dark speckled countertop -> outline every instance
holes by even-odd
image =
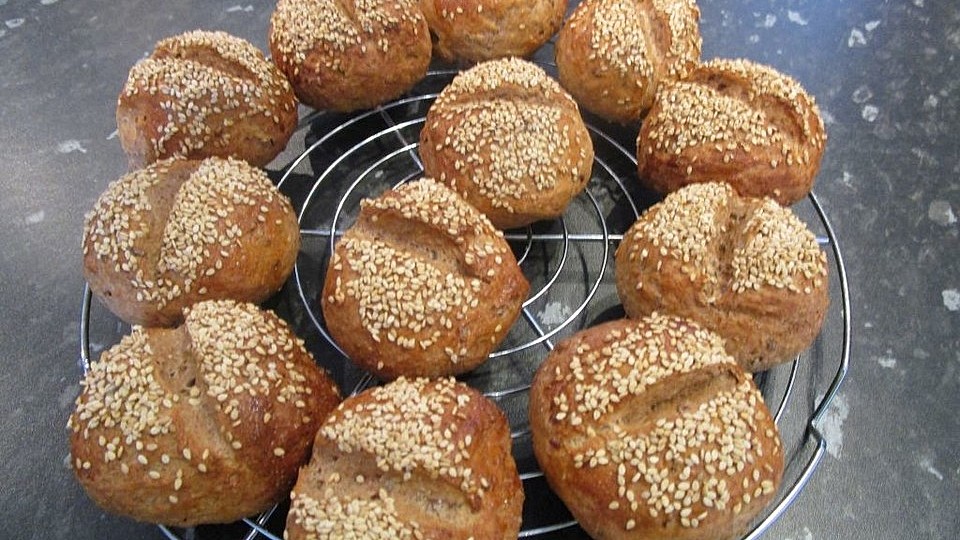
[[[960,6],[948,0],[742,1],[701,1],[704,57],[745,57],[769,64],[797,78],[818,100],[830,138],[815,189],[841,241],[851,287],[852,349],[849,375],[820,426],[829,440],[828,452],[805,491],[764,537],[783,539],[960,538],[960,250],[958,244],[960,201],[960,61]],[[158,529],[104,514],[85,497],[66,465],[66,420],[78,390],[79,317],[82,287],[79,246],[82,217],[105,186],[125,172],[126,163],[115,134],[114,101],[130,66],[164,36],[200,27],[230,31],[263,47],[272,1],[214,1],[0,0],[0,281],[2,366],[0,377],[0,538],[161,538]]]

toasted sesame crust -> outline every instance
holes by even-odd
[[[105,509],[143,521],[180,526],[233,521],[263,510],[286,496],[299,468],[308,458],[313,436],[326,416],[339,403],[339,391],[281,319],[252,305],[229,301],[208,301],[193,306],[184,324],[176,329],[136,328],[90,366],[68,425],[71,430],[71,464],[81,484],[95,501]]]
[[[587,0],[579,5],[559,33],[556,48],[556,58],[560,81],[584,108],[608,120],[625,124],[637,123],[651,106],[657,89],[663,82],[681,78],[696,66],[700,57],[701,41],[698,25],[700,14],[694,0]]]
[[[725,337],[727,350],[749,371],[760,371],[794,358],[808,348],[820,330],[829,301],[826,256],[807,227],[790,211],[772,200],[741,197],[727,184],[713,182],[683,187],[646,211],[626,234],[616,253],[615,266],[617,288],[627,314],[632,317],[641,317],[650,312],[659,311],[689,318]]]
[[[289,200],[279,192],[263,172],[240,160],[211,157],[202,161],[164,160],[127,175],[110,184],[86,217],[83,238],[84,274],[93,292],[120,318],[135,325],[170,326],[183,320],[182,309],[202,299],[231,298],[244,301],[261,302],[276,292],[290,275],[299,247],[299,228]]]
[[[723,349],[723,339],[687,320],[655,314],[641,319],[609,322],[581,332],[558,345],[538,370],[532,385],[529,412],[535,454],[550,485],[592,537],[643,539],[737,539],[774,495],[782,476],[783,454],[779,433],[752,380]]]
[[[118,135],[132,168],[139,168],[156,161],[172,157],[199,159],[210,156],[237,157],[257,166],[264,166],[283,150],[297,125],[297,109],[293,89],[279,71],[249,42],[222,32],[193,31],[159,41],[151,56],[135,64],[118,99],[117,110]]]
[[[404,93],[425,75],[431,56],[431,42],[426,22],[415,0],[279,0],[270,21],[269,42],[273,60],[290,81],[300,99],[314,108],[346,112],[375,106]]]
[[[358,365],[387,380],[401,376],[438,376],[465,372],[481,364],[505,336],[518,315],[529,286],[502,234],[481,214],[451,190],[427,177],[362,202],[359,218],[338,243],[328,266],[321,300],[325,321],[334,339]]]
[[[728,181],[742,196],[769,197],[784,205],[789,205],[807,196],[811,190],[820,164],[826,141],[824,126],[814,99],[795,80],[768,67],[745,60],[718,59],[703,64],[683,80],[663,86],[638,136],[638,168],[641,181],[664,194],[693,182]]]
[[[420,5],[431,32],[435,38],[434,50],[440,57],[449,62],[476,63],[496,58],[529,56],[550,39],[560,28],[567,6],[567,0],[420,0]]]
[[[523,226],[542,219],[552,219],[562,215],[571,200],[584,189],[591,176],[594,153],[591,139],[575,102],[562,88],[539,67],[525,60],[512,58],[485,62],[459,74],[443,91],[429,111],[421,133],[419,150],[426,173],[452,188],[488,217],[495,226],[503,229]]]
[[[301,472],[293,492],[285,533],[288,540],[358,537],[367,538],[441,538],[516,539],[521,521],[523,490],[511,453],[509,427],[503,413],[480,393],[452,379],[400,379],[345,400],[318,431],[311,462]]]

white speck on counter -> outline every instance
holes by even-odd
[[[826,441],[828,453],[836,459],[840,459],[842,454],[843,438],[843,423],[849,415],[849,407],[845,395],[841,394],[837,394],[822,418],[819,428]]]
[[[846,171],[843,171],[841,182],[848,187],[853,188],[853,183],[855,176]]]
[[[920,461],[920,465],[923,470],[929,473],[934,476],[939,480],[942,481],[944,478],[943,474],[937,469],[933,465],[932,460],[928,457],[923,457]]]
[[[72,139],[60,142],[57,147],[57,152],[65,154],[75,152],[87,153],[87,150],[83,146],[80,141]]]
[[[913,0],[913,4],[917,7],[924,7],[924,0]]]
[[[953,211],[949,202],[942,200],[935,200],[930,203],[928,210],[928,218],[941,226],[949,226],[957,222],[957,218]]]
[[[238,5],[234,5],[224,10],[229,13],[237,12],[241,11],[248,12],[253,12],[253,5],[242,6]]]
[[[547,303],[542,311],[538,313],[538,317],[543,324],[553,327],[562,323],[568,318],[572,311],[570,308],[557,301]]]
[[[758,22],[756,25],[757,27],[768,28],[772,28],[775,24],[777,20],[776,15],[767,13],[763,20]]]
[[[106,140],[111,140],[117,137],[118,135],[118,130],[115,129],[114,131],[109,134],[106,138]]]
[[[40,223],[45,219],[45,211],[41,210],[30,214],[25,217],[25,224],[32,225]]]
[[[868,32],[872,32],[874,30],[880,25],[880,21],[878,20],[872,20],[874,21],[867,22],[864,26],[864,27]]]
[[[960,310],[960,292],[956,289],[948,289],[942,291],[942,297],[944,305],[949,311],[956,311]]]
[[[792,10],[787,11],[788,20],[793,23],[798,25],[805,26],[808,24],[808,19],[803,18],[801,14],[797,12]]]
[[[813,536],[812,532],[808,527],[804,527],[802,532],[802,536],[798,536],[796,540],[813,540]],[[795,540],[791,537],[788,537],[783,540]]]
[[[41,5],[50,5],[54,4],[58,2],[58,0],[41,0]]]
[[[865,103],[870,100],[873,96],[871,89],[866,85],[862,85],[852,92],[851,97],[854,103],[861,104]]]
[[[892,357],[879,357],[877,360],[881,367],[889,369],[893,369],[896,367],[897,363],[896,359]]]
[[[939,103],[939,99],[935,94],[931,94],[924,100],[923,107],[926,109],[932,109],[937,107]]]
[[[5,25],[10,29],[14,29],[19,27],[25,23],[25,18],[16,18],[14,19],[9,19],[5,21]]]
[[[872,322],[867,322],[864,324],[864,328],[868,329],[872,329],[874,325],[873,324]]]
[[[875,121],[879,113],[879,109],[875,105],[869,104],[863,107],[861,114],[864,120],[871,122]]]
[[[760,38],[758,34],[753,34],[748,37],[748,42],[752,44],[755,44],[759,42]]]
[[[855,47],[863,47],[867,45],[866,39],[862,31],[857,28],[853,28],[848,38],[848,47],[852,48]]]

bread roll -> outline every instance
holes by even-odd
[[[481,214],[452,191],[431,179],[425,178],[389,191],[377,198],[362,201],[358,219],[337,244],[326,273],[322,299],[323,316],[331,335],[356,364],[386,380],[403,375],[433,377],[466,372],[481,364],[506,335],[519,314],[529,286],[502,234]]]
[[[795,215],[772,200],[739,197],[727,184],[708,183],[686,186],[647,210],[625,235],[616,253],[615,268],[617,290],[629,317],[639,317],[657,311],[689,318],[725,338],[727,350],[747,371],[760,371],[794,358],[809,347],[819,333],[829,301],[826,259],[814,236]]]
[[[399,379],[385,386],[375,388],[345,400],[318,431],[310,464],[302,469],[294,489],[284,537],[288,540],[357,538],[516,539],[520,528],[523,498],[522,487],[511,452],[510,430],[503,413],[480,393],[450,378],[436,381]]]
[[[665,81],[681,78],[697,65],[700,57],[701,41],[698,25],[700,12],[694,0],[586,0],[580,4],[559,32],[555,52],[560,82],[584,108],[608,120],[624,124],[636,124],[651,106],[658,87]]]
[[[487,216],[494,225],[503,229],[523,226],[542,219],[552,219],[561,216],[572,198],[583,191],[591,176],[594,153],[590,136],[573,99],[539,67],[527,61],[514,58],[486,62],[458,75],[443,91],[430,109],[420,136],[420,152],[426,174],[439,180],[455,190]]]
[[[435,40],[434,49],[438,56],[449,62],[476,63],[491,59],[515,56],[524,57],[529,56],[550,39],[560,28],[567,6],[567,0],[420,0],[420,5]]]
[[[177,157],[199,159],[210,156],[237,157],[257,166],[267,165],[284,149],[298,122],[296,100],[290,84],[259,50],[246,41],[223,32],[195,31],[161,40],[151,55],[134,66],[119,97],[116,112],[119,139],[133,170],[166,158]]]
[[[92,291],[116,315],[129,323],[151,326],[171,326],[183,321],[182,309],[202,299],[230,298],[258,303],[270,297],[284,284],[295,262],[300,244],[298,222],[288,199],[280,193],[263,172],[239,160],[212,157],[201,161],[165,160],[129,174],[112,183],[86,216],[83,241],[84,273]]]
[[[183,326],[173,329],[133,327],[133,332],[91,364],[69,422],[72,468],[89,496],[104,509],[142,521],[178,526],[230,522],[267,509],[284,498],[295,480],[298,468],[307,461],[315,431],[340,400],[335,386],[281,319],[252,305],[225,301],[206,301],[191,308]]]
[[[558,345],[536,372],[531,390],[529,414],[535,454],[550,485],[586,531],[594,538],[648,540],[720,540],[740,538],[751,522],[774,497],[783,473],[783,449],[775,424],[750,376],[724,351],[721,338],[683,319],[653,314],[642,319],[614,321],[582,331]]]
[[[431,58],[431,42],[426,22],[415,0],[279,0],[270,21],[269,42],[273,60],[291,82],[298,97],[311,107],[346,112],[373,107],[401,95],[424,77]]]
[[[662,193],[669,193],[687,184],[720,180],[731,184],[741,195],[753,197],[770,197],[783,205],[790,205],[810,194],[820,164],[826,141],[824,126],[815,102],[795,80],[770,68],[744,60],[715,60],[698,67],[686,79],[663,86],[639,134],[637,152],[639,176],[647,186]]]

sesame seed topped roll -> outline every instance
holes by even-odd
[[[579,332],[558,345],[539,368],[532,383],[529,410],[534,452],[549,483],[588,534],[595,538],[624,539],[731,540],[739,537],[776,494],[783,472],[783,449],[776,426],[751,377],[724,351],[722,338],[685,319],[655,314],[640,319],[613,321]]]
[[[346,112],[373,107],[401,95],[424,77],[431,58],[431,42],[428,27],[416,0],[280,0],[271,18],[269,33],[269,44],[273,60],[290,81],[298,97],[313,108]]]
[[[824,125],[814,99],[793,79],[768,67],[745,60],[721,60],[704,63],[683,80],[663,86],[640,132],[637,143],[638,168],[641,181],[661,193],[668,193],[691,183],[721,181],[731,184],[742,196],[770,197],[783,205],[789,205],[809,195],[819,168],[826,141]]]
[[[584,189],[591,176],[594,153],[591,139],[575,102],[543,69],[525,60],[512,58],[484,62],[458,75],[441,93],[430,109],[420,136],[419,151],[427,174],[451,187],[488,217],[495,226],[503,229],[523,226],[539,220],[555,218],[561,216],[571,200]]]
[[[200,300],[225,298],[261,303],[279,290],[291,273],[300,246],[299,227],[289,200],[277,190],[265,173],[240,160],[212,157],[199,161],[175,159],[161,161],[127,175],[110,184],[86,216],[83,241],[84,274],[94,294],[117,316],[133,325],[166,326],[178,324],[183,318],[182,309]]]
[[[689,318],[725,338],[727,351],[749,371],[760,371],[794,358],[809,347],[820,331],[829,301],[826,257],[810,230],[788,209],[781,207],[774,200],[741,197],[727,184],[713,182],[687,186],[667,196],[665,200],[649,208],[627,232],[616,253],[615,268],[617,290],[628,316],[639,317],[657,311]]]
[[[183,326],[171,329],[134,327],[131,333],[93,362],[81,384],[82,390],[69,421],[72,468],[88,495],[104,509],[142,521],[179,526],[231,522],[267,509],[284,498],[295,481],[299,467],[307,461],[315,432],[340,400],[338,390],[280,318],[253,305],[226,300],[201,302],[190,309]]]
[[[257,166],[265,166],[283,150],[297,125],[298,115],[293,89],[280,72],[250,42],[223,32],[194,31],[159,41],[150,56],[134,65],[119,97],[116,111],[119,139],[133,169],[170,157],[201,159],[208,156],[237,157]]]
[[[358,219],[337,244],[328,266],[321,300],[324,318],[331,335],[356,364],[386,380],[402,376],[440,376],[466,372],[481,364],[506,335],[519,314],[529,286],[501,232],[456,193],[427,177],[387,192],[376,198],[362,201]]]
[[[683,77],[696,66],[700,59],[701,39],[698,26],[700,13],[694,0],[586,0],[580,4],[559,32],[556,48],[556,59],[560,81],[584,108],[608,120],[624,124],[636,124],[651,106],[657,89],[663,82]]]
[[[434,380],[401,378],[347,399],[332,413],[316,435],[312,459],[302,470],[293,491],[285,535],[288,540],[356,538],[410,539],[423,538],[508,540],[518,538],[524,494],[511,451],[510,429],[504,414],[481,393],[451,378]]]

